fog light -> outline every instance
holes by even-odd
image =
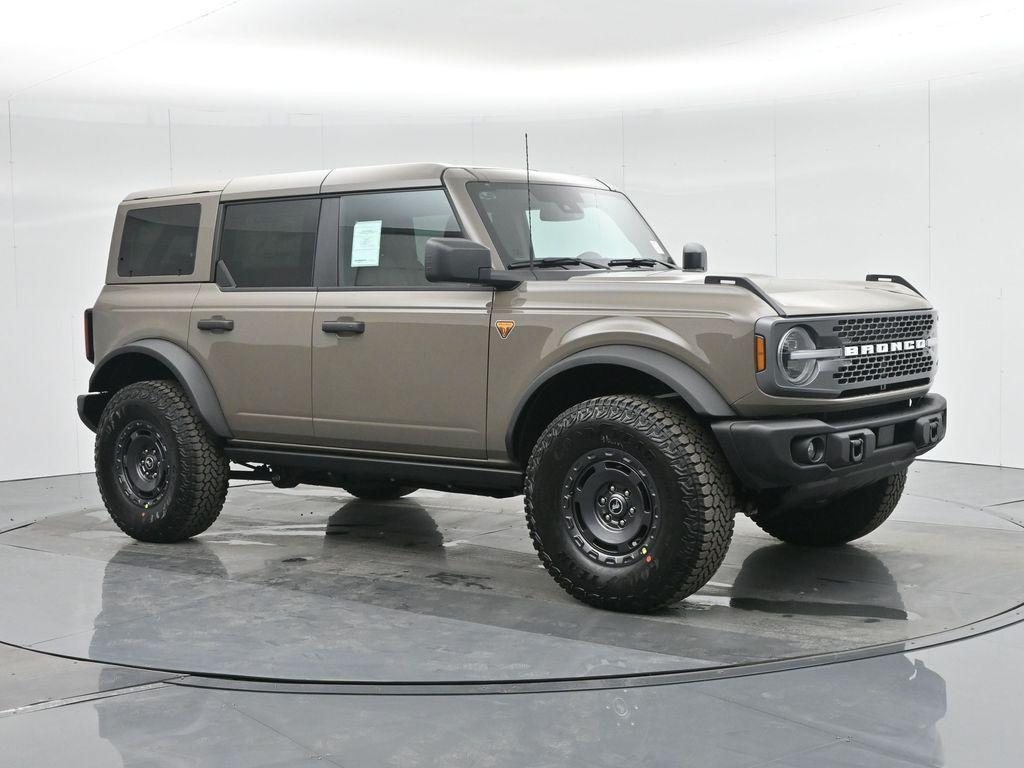
[[[825,454],[825,440],[823,436],[816,436],[809,438],[805,438],[794,441],[792,452],[794,459],[800,463],[807,464],[819,464],[824,460]]]

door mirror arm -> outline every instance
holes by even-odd
[[[489,267],[480,270],[480,282],[485,285],[489,285],[497,290],[507,290],[515,288],[521,284],[522,278],[510,271],[506,270],[497,270]]]
[[[231,274],[225,262],[219,259],[216,266],[216,284],[222,289],[233,289],[237,287],[236,283]]]

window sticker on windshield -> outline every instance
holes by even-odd
[[[664,255],[665,252],[661,245],[655,240],[651,240],[650,243],[653,248],[658,255]]]
[[[354,224],[353,232],[350,267],[379,267],[382,220],[374,221],[359,221]]]

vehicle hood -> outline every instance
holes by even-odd
[[[743,277],[754,283],[765,293],[789,316],[799,316],[904,311],[932,308],[930,302],[912,290],[896,283],[858,280],[789,279],[757,274],[708,272],[707,275],[719,275],[723,277]],[[658,271],[625,270],[621,271],[588,272],[572,279],[590,281],[623,281],[632,284],[663,285],[667,291],[686,286],[692,288],[700,286],[709,291],[719,291],[734,295],[739,291],[749,295],[747,289],[734,285],[704,285],[706,274],[665,270]]]

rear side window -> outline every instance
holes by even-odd
[[[313,283],[313,270],[320,205],[319,198],[230,204],[225,206],[219,249],[219,260],[224,263],[236,286],[242,288],[269,288],[310,287]]]
[[[201,207],[198,203],[140,208],[128,211],[125,219],[118,260],[118,275],[125,277],[182,275],[190,275],[194,271],[196,246],[198,235]]]

